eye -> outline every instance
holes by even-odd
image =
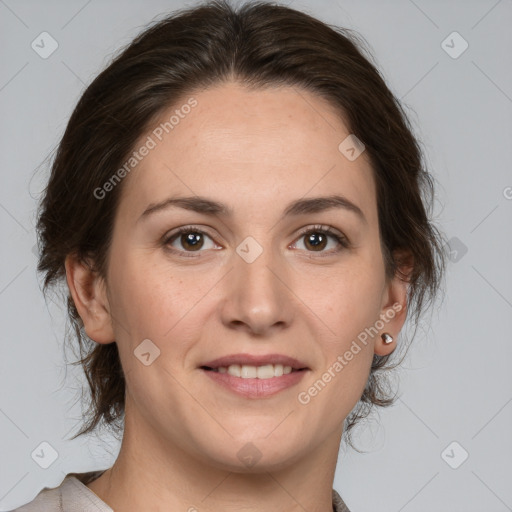
[[[208,237],[213,242],[210,236],[203,230],[190,226],[185,226],[180,228],[164,239],[163,244],[167,247],[172,246],[168,248],[173,252],[176,252],[181,254],[189,252],[200,252],[205,246],[204,237]],[[182,249],[173,249],[173,243],[177,243],[181,245]],[[207,249],[213,247],[206,247]]]
[[[185,226],[178,229],[163,239],[163,245],[172,252],[189,257],[194,257],[193,252],[201,252],[201,249],[209,249],[217,247],[207,232],[193,226]],[[348,240],[344,235],[328,226],[317,225],[303,230],[300,234],[299,240],[305,237],[305,250],[308,252],[317,252],[321,256],[326,256],[340,251],[344,248],[349,248],[350,244]],[[329,238],[335,241],[333,249],[326,251],[324,250],[329,242]],[[212,242],[213,246],[205,247],[205,236]],[[175,244],[181,245],[181,248],[176,248]],[[291,246],[297,245],[298,241]]]
[[[311,228],[308,228],[301,232],[299,240],[305,238],[304,246],[306,251],[311,252],[327,253],[326,255],[339,252],[344,248],[349,248],[349,242],[345,236],[328,226],[317,225]],[[329,242],[329,238],[334,239],[335,240],[334,249],[324,251]]]

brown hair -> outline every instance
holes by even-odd
[[[65,278],[65,256],[74,252],[84,261],[91,260],[100,276],[105,277],[114,217],[121,193],[122,183],[109,192],[108,198],[100,200],[94,194],[127,159],[135,144],[162,112],[188,92],[233,79],[253,88],[280,85],[298,86],[328,100],[340,113],[352,133],[363,142],[371,160],[376,182],[380,232],[388,276],[401,272],[400,262],[391,256],[396,249],[410,250],[414,264],[411,272],[401,277],[409,281],[408,312],[416,321],[437,293],[444,267],[442,236],[429,219],[433,198],[433,179],[424,167],[422,153],[401,105],[388,88],[376,67],[363,52],[364,40],[351,30],[328,25],[305,13],[283,6],[255,1],[236,8],[223,1],[213,1],[176,12],[153,24],[133,40],[87,88],[73,111],[53,161],[49,181],[40,205],[37,229],[40,254],[38,270],[44,273],[44,293],[51,284]],[[88,338],[69,292],[67,298],[68,315],[78,340],[81,359],[72,364],[82,364],[90,389],[90,402],[85,425],[73,438],[92,431],[103,421],[115,434],[123,430],[125,383],[116,343],[98,344]],[[351,428],[376,405],[384,407],[394,403],[395,398],[387,395],[383,370],[393,367],[387,363],[390,356],[374,356],[369,379],[359,402],[346,420],[345,429],[349,442]]]

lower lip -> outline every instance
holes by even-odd
[[[227,373],[221,373],[214,371],[200,369],[205,373],[213,380],[217,383],[242,396],[249,398],[263,398],[271,396],[285,389],[292,387],[301,381],[307,370],[292,371],[291,373],[283,375],[279,377],[273,377],[268,379],[248,378],[235,377]]]

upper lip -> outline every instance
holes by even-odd
[[[207,362],[199,366],[213,368],[224,367],[228,367],[233,364],[257,366],[261,366],[271,364],[281,364],[284,366],[290,366],[294,369],[308,369],[307,365],[296,359],[295,358],[280,354],[254,355],[242,353],[221,357]]]

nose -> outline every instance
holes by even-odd
[[[233,254],[233,267],[225,286],[225,295],[222,305],[221,314],[223,324],[230,328],[261,336],[271,335],[274,330],[286,329],[292,322],[294,306],[293,294],[287,279],[288,273],[284,264],[277,255],[269,249],[263,251],[254,261],[246,260],[237,253]]]

